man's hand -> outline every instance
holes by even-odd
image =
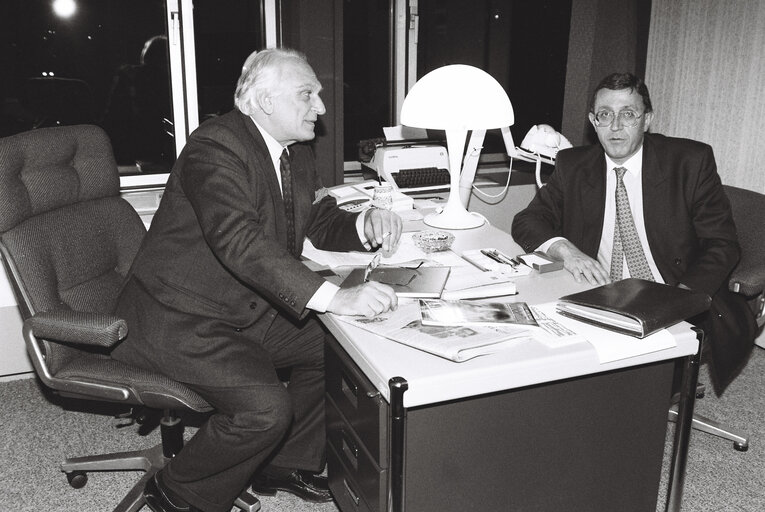
[[[581,282],[583,277],[591,284],[601,285],[610,282],[610,278],[609,274],[598,261],[588,256],[581,251],[568,240],[563,239],[552,244],[548,250],[547,254],[557,260],[562,260],[564,264],[564,268],[572,274],[577,282]]]
[[[383,209],[372,208],[366,212],[364,223],[364,233],[372,248],[377,248],[381,247],[386,254],[393,253],[398,245],[403,226],[401,218],[395,213],[391,211]]]
[[[335,314],[346,315],[364,316],[370,318],[390,310],[395,310],[398,305],[398,299],[393,289],[389,286],[373,281],[345,289],[340,289],[328,306],[327,311]]]

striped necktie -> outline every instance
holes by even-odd
[[[296,255],[296,240],[293,198],[292,179],[289,153],[285,147],[280,157],[280,167],[282,190],[282,194],[285,210],[285,216],[287,228],[288,248],[291,254]]]
[[[634,222],[625,185],[623,179],[627,169],[623,167],[616,167],[617,184],[615,197],[616,201],[616,218],[611,261],[610,276],[612,281],[617,281],[623,279],[623,261],[626,256],[628,270],[631,277],[639,278],[653,281],[654,279],[643,250]]]

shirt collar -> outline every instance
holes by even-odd
[[[252,116],[250,116],[254,124],[261,134],[265,142],[270,155],[272,161],[278,161],[283,151],[286,147],[281,145],[278,141],[265,130],[262,126],[258,124]]]
[[[636,153],[621,165],[617,164],[607,155],[605,155],[607,168],[610,171],[617,167],[625,167],[628,173],[638,176],[641,174],[642,166],[643,147],[642,144]]]

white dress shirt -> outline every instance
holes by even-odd
[[[643,213],[643,192],[641,179],[643,146],[636,153],[622,165],[617,164],[606,155],[607,176],[606,185],[604,221],[597,257],[598,261],[606,271],[610,271],[614,232],[616,220],[616,204],[615,195],[617,179],[613,169],[617,167],[624,167],[628,170],[622,178],[628,195],[630,207],[637,232],[651,272],[656,282],[665,283],[656,265],[648,244]],[[551,245],[564,237],[554,237],[544,242],[537,250],[546,252]],[[623,264],[623,274],[625,278],[630,276],[625,257]]]
[[[306,304],[306,308],[319,312],[325,312],[339,290],[339,286],[329,282],[325,281]],[[251,117],[256,127],[261,134],[265,142],[269,152],[280,188],[283,194],[282,181],[280,167],[280,158],[282,153],[286,148],[289,153],[289,148],[283,146]],[[364,242],[366,238],[364,234],[364,224],[365,214],[358,216],[356,220],[356,230],[360,241]]]
[[[656,265],[648,244],[643,212],[642,164],[643,146],[637,152],[637,153],[621,165],[616,164],[606,155],[607,172],[604,223],[597,259],[606,270],[610,270],[616,217],[616,202],[615,197],[617,181],[616,174],[613,169],[617,167],[623,167],[627,169],[624,175],[623,180],[628,195],[630,208],[638,235],[651,272],[656,282],[664,283]],[[625,257],[623,263],[623,277],[630,277]]]

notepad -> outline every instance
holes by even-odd
[[[412,298],[439,298],[447,281],[451,268],[442,266],[411,268],[383,266],[373,269],[369,276],[369,280],[378,282],[391,286],[399,297]],[[358,268],[353,270],[341,284],[341,288],[347,288],[364,283],[364,268]]]

